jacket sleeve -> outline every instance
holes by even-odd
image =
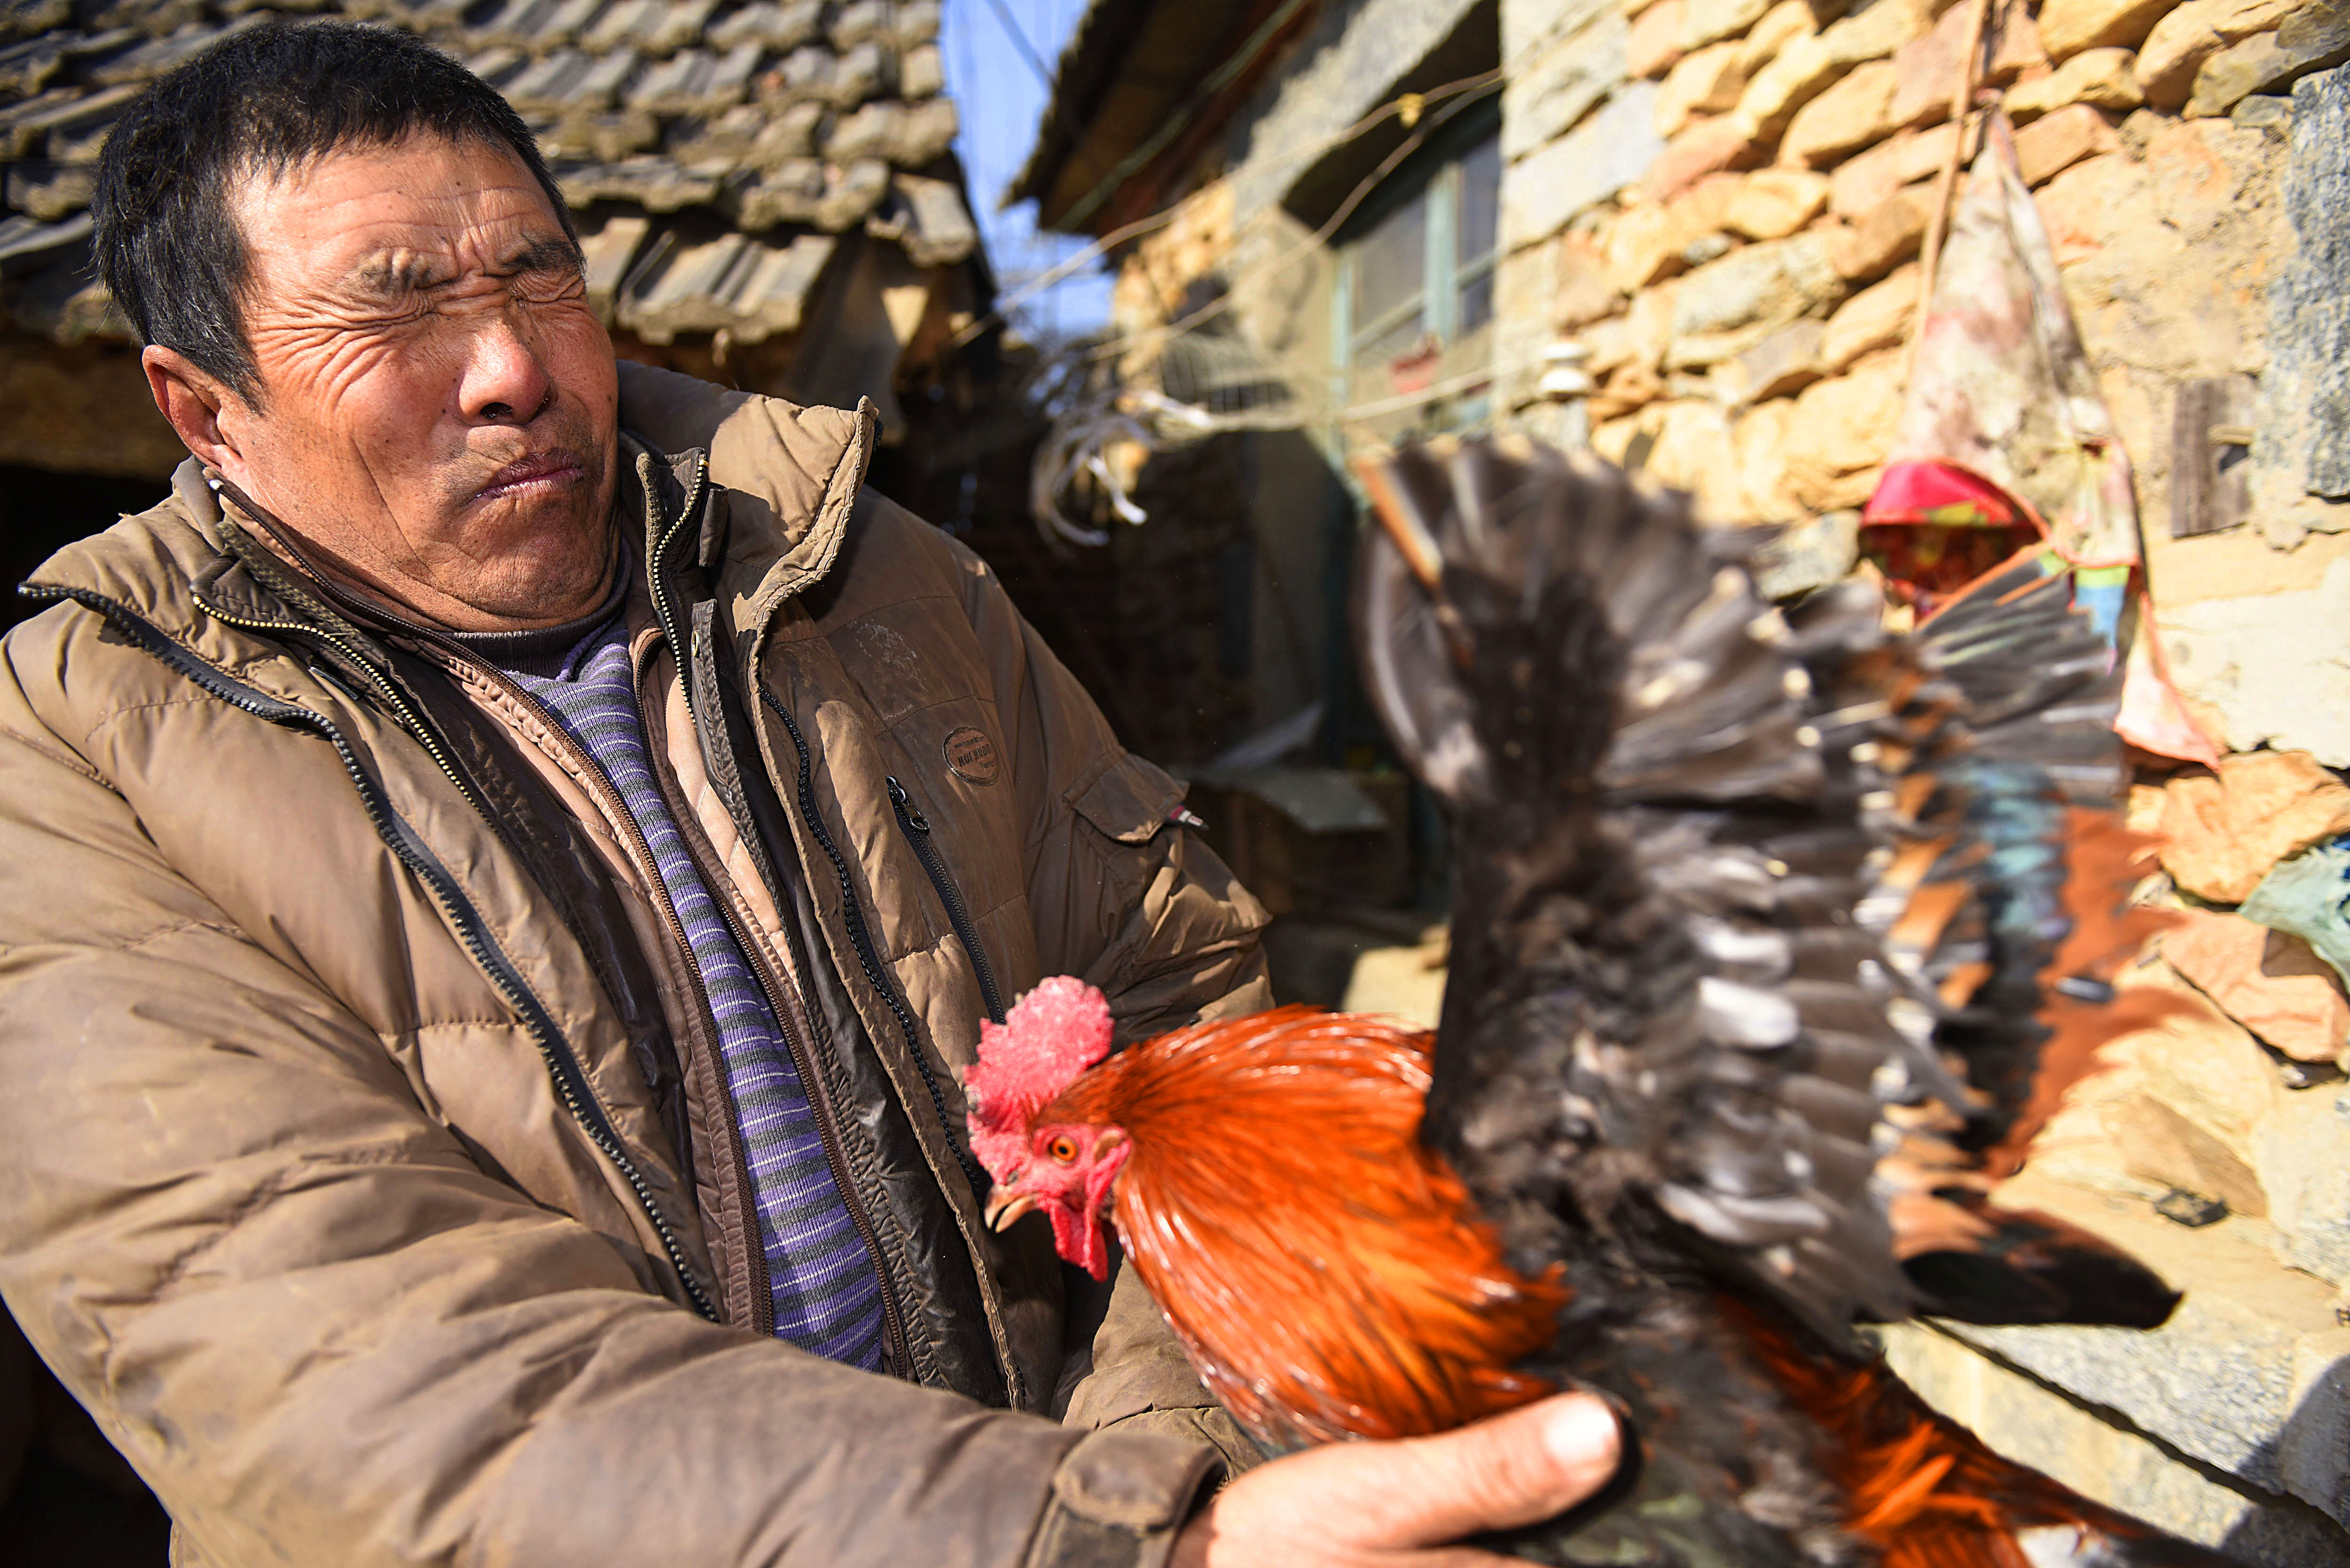
[[[1065,1423],[1076,1428],[1150,1433],[1215,1449],[1228,1475],[1238,1475],[1266,1458],[1204,1386],[1138,1274],[1120,1260],[1114,1269],[1097,1324],[1092,1330],[1086,1355],[1074,1361],[1068,1376]]]
[[[507,1186],[421,1104],[381,1039],[275,943],[255,939],[166,861],[129,802],[58,732],[35,717],[12,666],[0,671],[0,1293],[36,1348],[159,1494],[182,1531],[175,1563],[378,1564],[899,1564],[1151,1568],[1214,1469],[1206,1452],[1149,1433],[1077,1431],[850,1369],[700,1318],[646,1292],[609,1241]],[[78,659],[145,657],[88,639],[76,640]],[[263,825],[220,824],[267,852]]]

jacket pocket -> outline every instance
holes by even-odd
[[[1089,783],[1067,795],[1072,810],[1108,837],[1128,844],[1144,843],[1176,816],[1186,793],[1185,787],[1156,765],[1130,753],[1121,755]]]
[[[989,1017],[1000,1026],[1006,1016],[993,973],[978,937],[975,924],[934,840],[932,826],[897,778],[889,775],[884,781],[899,824],[925,870],[972,964]]]

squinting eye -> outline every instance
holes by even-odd
[[[1074,1140],[1066,1136],[1055,1137],[1048,1145],[1046,1152],[1055,1161],[1065,1164],[1073,1163],[1077,1156],[1077,1148]]]

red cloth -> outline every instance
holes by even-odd
[[[1879,566],[1894,591],[1924,610],[2046,536],[2046,527],[2029,505],[1992,482],[1956,463],[1936,459],[1912,459],[1890,463],[1864,511],[1859,544],[1864,554]]]

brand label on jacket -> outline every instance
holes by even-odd
[[[991,785],[999,777],[999,756],[993,742],[984,732],[975,727],[964,726],[951,732],[945,738],[942,749],[945,762],[955,775],[973,785]]]

